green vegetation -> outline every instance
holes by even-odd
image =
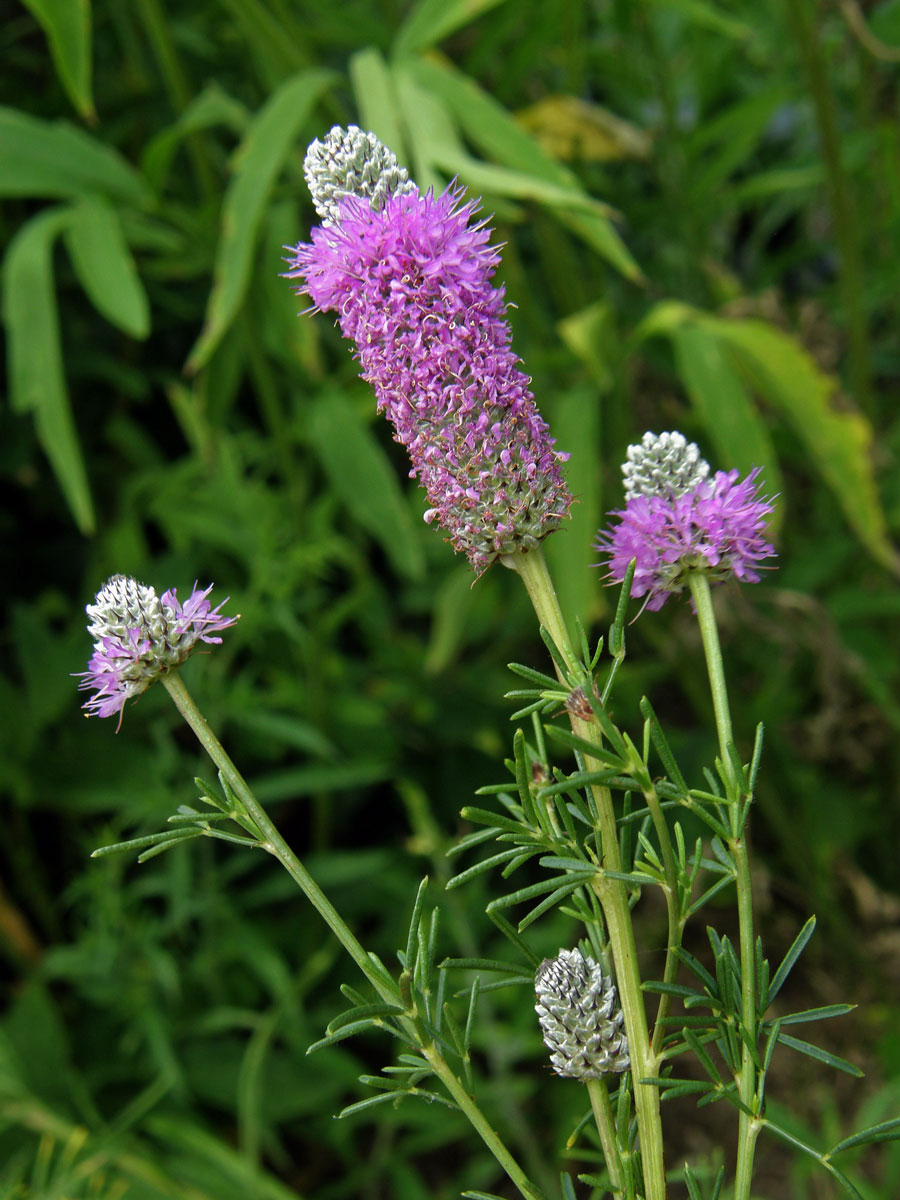
[[[857,1004],[810,1039],[866,1070],[865,1080],[838,1077],[819,1060],[776,1055],[768,1083],[769,1120],[819,1150],[900,1112],[898,873],[900,834],[900,559],[894,546],[900,524],[900,297],[894,276],[900,256],[900,3],[707,0],[542,1],[234,0],[24,0],[0,26],[0,215],[7,392],[1,411],[4,654],[0,671],[0,775],[5,833],[0,850],[0,1199],[419,1200],[512,1191],[463,1118],[440,1103],[378,1104],[364,1085],[401,1047],[377,1031],[306,1053],[342,1009],[354,968],[284,872],[260,852],[200,837],[138,865],[128,855],[89,859],[95,847],[157,832],[210,768],[161,687],[126,709],[123,723],[82,720],[74,679],[91,653],[82,608],[114,571],[187,594],[196,578],[244,615],[222,644],[182,669],[195,700],[289,842],[346,919],[396,976],[421,876],[439,913],[436,960],[509,960],[510,946],[484,911],[499,895],[541,879],[529,865],[510,884],[484,872],[445,892],[460,863],[445,852],[478,827],[459,815],[511,751],[509,661],[549,668],[523,588],[498,566],[479,580],[422,520],[423,502],[339,335],[280,279],[284,254],[316,221],[301,172],[306,143],[339,122],[375,130],[424,189],[458,177],[494,216],[516,341],[580,502],[546,550],[563,606],[597,636],[610,627],[617,593],[603,588],[591,542],[606,510],[622,505],[618,463],[643,430],[682,429],[718,468],[763,466],[766,494],[777,496],[778,567],[757,588],[716,593],[739,746],[764,722],[767,736],[752,830],[757,918],[773,965],[781,961],[814,911],[818,929],[783,993],[790,1010]],[[564,1146],[587,1111],[583,1090],[549,1074],[528,983],[482,988],[471,1056],[479,1103],[533,1179],[558,1196],[560,1169],[590,1173],[600,1157],[585,1134],[567,1159]],[[630,625],[613,715],[640,741],[640,697],[648,696],[686,776],[696,778],[717,748],[698,635],[687,604]],[[669,1164],[690,1160],[708,1197],[734,1114],[684,1095],[665,1112]],[[829,1200],[845,1193],[812,1161],[768,1141],[755,1184],[766,1200]],[[900,1191],[900,1151],[894,1142],[848,1147],[840,1167],[867,1200],[894,1200]],[[662,975],[667,918],[650,891],[636,912],[645,977]],[[528,926],[528,943],[540,958],[570,943],[573,921],[557,908]],[[447,978],[464,1022],[472,971]],[[734,895],[721,894],[715,924],[728,934]],[[709,965],[710,943],[700,936],[684,949]]]

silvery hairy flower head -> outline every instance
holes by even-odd
[[[293,248],[288,277],[299,280],[299,291],[310,296],[318,310],[335,312],[343,335],[354,342],[363,378],[374,387],[378,408],[392,422],[395,438],[410,452],[411,473],[425,489],[430,506],[424,519],[438,522],[479,573],[506,554],[533,549],[567,517],[571,499],[560,468],[567,456],[556,451],[529,389],[529,380],[512,350],[503,289],[490,284],[500,253],[489,245],[490,231],[476,218],[477,204],[463,201],[463,190],[452,185],[439,196],[423,195],[392,165],[397,162],[373,135],[333,130],[328,138],[335,150],[307,155],[307,169],[323,224],[312,231],[312,241]],[[344,137],[351,138],[353,172],[340,171],[337,187],[331,181]],[[354,156],[369,152],[375,168],[388,160],[387,175],[375,181]],[[349,194],[357,178],[365,180],[358,193]]]
[[[635,598],[647,595],[646,608],[660,609],[670,596],[685,590],[691,572],[703,572],[713,584],[734,577],[743,582],[758,582],[757,564],[776,553],[764,535],[773,506],[759,494],[757,468],[741,481],[737,470],[711,474],[697,447],[677,433],[646,434],[639,445],[630,446],[623,469],[626,489],[626,507],[611,514],[619,523],[599,534],[595,546],[604,555],[610,581],[622,582],[632,559],[637,560],[630,594]]]
[[[577,949],[561,950],[556,958],[544,960],[538,969],[535,980],[536,1006],[545,1044],[551,1052],[550,1061],[557,1075],[587,1080],[625,1071],[630,1065],[627,1038],[623,1028],[623,1014],[614,985],[596,961]]]
[[[192,593],[182,606],[174,588],[158,596],[154,589],[130,577],[115,575],[106,582],[86,609],[90,622],[87,628],[95,643],[87,671],[80,674],[79,689],[96,692],[83,705],[89,715],[107,717],[122,712],[127,701],[142,694],[161,675],[185,662],[199,642],[220,643],[222,639],[214,634],[235,623],[238,618],[219,614],[224,600],[213,610],[207,597],[213,585],[201,591],[195,583]]]
[[[304,174],[317,212],[327,226],[340,220],[340,201],[347,196],[367,198],[373,209],[380,210],[390,196],[417,192],[405,168],[400,166],[394,154],[378,140],[375,134],[363,132],[359,127],[352,125],[345,130],[336,125],[323,140],[316,139],[309,145],[304,162]]]
[[[710,466],[702,457],[696,443],[689,443],[681,433],[674,431],[656,435],[650,432],[645,433],[640,444],[627,447],[626,460],[621,469],[624,479],[626,502],[634,495],[675,497],[691,490],[709,475]]]

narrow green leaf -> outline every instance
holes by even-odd
[[[527,837],[531,833],[522,823],[493,812],[470,806],[466,806],[462,809],[460,814],[463,819],[489,825],[498,830],[506,830]]]
[[[426,875],[419,884],[411,916],[406,951],[405,966],[409,971],[413,962],[418,936],[424,902],[424,895],[428,882],[428,878]]]
[[[174,847],[179,843],[190,840],[202,835],[202,831],[195,829],[181,831],[170,837],[160,837],[155,845],[141,853],[136,860],[138,864],[142,864]]]
[[[555,876],[491,901],[486,910],[489,913],[501,909],[510,907],[560,887],[567,887],[570,883],[573,888],[590,881],[596,873],[595,868],[583,873],[581,877],[574,878],[574,873],[569,875]]]
[[[755,388],[789,420],[818,472],[832,491],[852,529],[875,559],[891,570],[900,573],[900,558],[889,540],[886,520],[875,481],[872,457],[873,429],[861,413],[832,407],[838,382],[819,368],[806,349],[790,335],[759,320],[708,319],[710,327],[730,349]]]
[[[836,1144],[829,1152],[829,1157],[857,1146],[892,1140],[900,1140],[900,1117],[898,1117],[872,1126],[853,1135]]]
[[[117,843],[111,844],[98,848],[91,852],[90,858],[98,858],[124,852],[138,850],[155,845],[161,841],[180,841],[183,835],[182,830],[155,833]]]
[[[377,1025],[384,1018],[393,1018],[405,1015],[401,1007],[384,1003],[373,1003],[357,1006],[348,1010],[331,1020],[326,1029],[326,1033],[330,1035],[355,1023],[366,1021]]]
[[[781,1025],[790,1025],[828,1019],[854,1011],[857,1005],[845,1003],[838,1003],[780,1016],[777,1021]]]
[[[91,16],[90,0],[22,0],[42,26],[46,35],[57,75],[74,107],[82,118],[92,120],[95,114],[92,97]]]
[[[772,979],[769,989],[769,999],[770,1003],[777,995],[810,939],[815,929],[817,919],[812,915],[804,924],[775,973]]]
[[[349,62],[349,72],[360,120],[361,127],[372,132],[394,153],[401,164],[407,164],[408,155],[402,130],[403,118],[398,104],[391,70],[381,53],[373,46],[351,55]]]
[[[499,4],[503,0],[418,0],[395,36],[394,51],[398,56],[427,50],[441,40]]]
[[[338,1114],[338,1119],[345,1119],[385,1103],[398,1103],[398,1096],[394,1090],[390,1090],[354,1103],[341,1110]],[[399,1096],[404,1096],[408,1094],[403,1090]]]
[[[744,475],[755,467],[763,468],[764,490],[768,496],[782,492],[782,479],[768,430],[737,368],[713,331],[703,325],[688,323],[672,331],[672,341],[679,375],[715,449],[717,459],[723,467],[736,467]]]
[[[63,234],[78,278],[89,298],[101,315],[129,335],[139,339],[146,338],[150,330],[150,314],[148,300],[126,241],[115,208],[100,195],[82,196],[73,207],[70,221]]]
[[[441,970],[456,969],[468,969],[519,975],[522,971],[522,965],[518,963],[513,963],[497,960],[474,958],[447,958],[439,964]]]
[[[518,929],[521,933],[545,913],[555,907],[564,899],[579,888],[585,880],[576,878],[560,886],[530,911],[518,924]]]
[[[465,75],[451,67],[446,61],[432,56],[411,62],[406,69],[422,90],[440,98],[459,122],[469,139],[495,162],[563,189],[568,194],[583,192],[576,175],[543,150],[506,109]],[[557,218],[603,256],[627,278],[637,282],[642,279],[641,271],[607,216],[599,212],[587,213],[554,208]]]
[[[309,1055],[321,1049],[332,1046],[357,1034],[372,1029],[392,1034],[405,1044],[413,1046],[414,1044],[397,1026],[389,1022],[379,1021],[372,1019],[365,1019],[345,1025],[340,1029],[310,1045],[305,1053]]]
[[[117,152],[81,130],[63,123],[52,124],[10,108],[0,107],[0,196],[34,197],[51,199],[68,198],[95,192],[139,207],[151,200],[151,194],[144,180]]]
[[[465,870],[452,877],[445,885],[446,891],[463,885],[479,875],[493,868],[506,863],[520,854],[519,846],[514,846],[477,863]]]
[[[709,30],[737,40],[748,40],[754,35],[754,27],[724,12],[720,8],[702,0],[650,0],[659,7],[666,8],[679,14],[687,21]]]
[[[313,445],[335,491],[352,515],[380,544],[398,573],[409,579],[418,580],[424,576],[424,554],[421,541],[394,471],[372,431],[360,418],[356,410],[339,393],[333,392],[323,396],[310,407],[308,429]]]
[[[70,406],[63,367],[52,261],[53,244],[71,219],[68,210],[54,208],[42,211],[21,227],[9,244],[3,264],[3,320],[7,335],[10,402],[14,412],[32,412],[39,441],[49,461],[80,532],[88,535],[95,530],[95,519],[85,467]]]
[[[863,1196],[856,1188],[824,1155],[789,1131],[776,1124],[770,1119],[766,1118],[762,1123],[765,1128],[790,1145],[813,1159],[838,1181],[853,1200],[864,1200]]]
[[[783,1044],[825,1064],[854,1077],[861,1078],[866,1074],[855,1065],[812,1044],[780,1032],[778,1039],[779,1043]]]
[[[533,969],[537,968],[540,958],[529,945],[518,933],[512,925],[500,912],[487,910],[487,915],[492,922],[501,932],[522,954],[527,961],[531,964]],[[486,991],[486,987],[482,985],[481,991]]]
[[[286,80],[273,94],[254,118],[232,161],[234,176],[227,190],[222,206],[222,230],[216,253],[213,285],[209,298],[204,326],[187,362],[187,370],[196,371],[206,365],[241,307],[248,287],[263,214],[276,179],[292,151],[300,130],[309,117],[315,102],[334,77],[330,71],[305,70]]]
[[[250,120],[250,114],[243,104],[225,92],[216,82],[212,82],[191,101],[176,121],[158,131],[147,141],[140,158],[141,167],[145,176],[159,194],[163,191],[175,153],[186,137],[213,127],[222,126],[239,136],[244,133]]]

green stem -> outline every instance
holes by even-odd
[[[570,672],[577,669],[577,659],[572,649],[553,583],[542,551],[539,547],[527,552],[520,552],[504,557],[501,561],[520,575],[540,623],[552,639],[564,660]]]
[[[260,846],[278,859],[301,889],[382,999],[393,1006],[401,1003],[400,992],[385,970],[365,950],[276,828],[198,709],[177,672],[160,677],[178,710],[188,724],[261,835]],[[434,1044],[420,1046],[432,1069],[520,1192],[528,1200],[539,1200],[540,1194],[534,1187]],[[421,1043],[415,1022],[409,1017],[399,1018],[406,1031]]]
[[[615,1197],[624,1197],[624,1179],[616,1133],[615,1119],[605,1081],[601,1079],[590,1079],[586,1083],[612,1189]]]
[[[290,848],[262,807],[198,709],[177,672],[160,677],[178,710],[190,727],[234,794],[244,807],[262,837],[261,847],[278,859],[322,917],[347,952],[386,1003],[398,1004],[399,992],[391,979],[378,968],[294,852]]]
[[[646,1013],[627,892],[622,881],[611,878],[601,869],[592,884],[603,909],[628,1038],[637,1118],[644,1172],[646,1200],[665,1200],[666,1188],[658,1088],[640,1081],[658,1075],[658,1059],[651,1054]],[[578,673],[578,665],[567,635],[565,624],[543,554],[539,549],[508,556],[503,562],[521,575],[539,621],[552,638],[570,671]],[[595,785],[592,790],[597,812],[604,867],[610,871],[622,871],[617,826],[610,790]],[[595,722],[585,722],[573,717],[572,728],[577,735],[599,747],[602,735]],[[602,763],[585,756],[585,766],[588,771],[602,771]]]
[[[815,14],[810,11],[809,0],[788,0],[788,14],[803,62],[813,100],[826,175],[831,210],[839,256],[839,279],[848,327],[849,343],[849,374],[854,397],[861,410],[871,416],[872,407],[867,320],[859,225],[850,183],[842,162],[839,125],[828,69],[823,52]]]
[[[742,1022],[749,1038],[755,1038],[757,1021],[755,981],[754,925],[751,879],[740,793],[741,783],[736,777],[730,751],[733,735],[721,650],[708,579],[700,572],[692,572],[689,577],[705,654],[718,734],[720,754],[727,790],[734,801],[729,807],[732,832],[729,841],[736,872],[741,972]],[[741,1101],[749,1111],[740,1113],[739,1135],[734,1200],[750,1200],[755,1144],[760,1127],[758,1118],[752,1115],[756,1096],[756,1070],[750,1046],[743,1040],[739,1088]]]
[[[679,909],[678,872],[669,831],[655,787],[648,780],[643,789],[643,794],[648,806],[662,853],[665,878],[664,892],[667,914],[668,937],[663,979],[664,983],[675,983],[678,967],[677,951],[682,941],[683,925]],[[651,1043],[652,1053],[659,1055],[666,1030],[665,1019],[668,1014],[672,998],[670,994],[663,993],[659,1000]]]

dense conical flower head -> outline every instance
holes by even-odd
[[[304,172],[316,210],[326,226],[339,220],[340,199],[350,195],[368,199],[372,208],[381,209],[390,195],[414,193],[418,190],[409,179],[406,169],[400,166],[394,154],[372,133],[365,132],[352,124],[346,130],[336,125],[323,140],[316,139],[309,145],[304,162]]]
[[[569,951],[561,950],[556,958],[543,960],[535,978],[536,1006],[545,1044],[551,1052],[550,1061],[557,1074],[583,1080],[596,1079],[605,1074],[625,1071],[630,1065],[627,1038],[622,1028],[624,1018],[614,985],[595,960],[584,956],[578,948]]]
[[[534,548],[566,518],[571,501],[560,467],[567,456],[557,452],[511,347],[503,290],[490,283],[500,257],[483,222],[476,220],[477,205],[463,202],[463,191],[452,187],[437,197],[410,192],[392,195],[378,211],[365,198],[345,197],[338,201],[339,221],[313,230],[311,243],[296,247],[288,277],[297,278],[318,309],[336,312],[343,335],[354,341],[363,376],[374,388],[379,409],[393,422],[395,438],[409,450],[412,469],[430,500],[425,520],[438,522],[479,573],[503,555]]]
[[[645,433],[640,444],[631,445],[627,448],[626,461],[622,466],[626,501],[636,495],[673,497],[694,489],[710,472],[709,464],[702,458],[699,448],[695,443],[689,443],[680,432],[672,431],[657,435],[650,432]]]
[[[171,589],[159,597],[154,589],[126,576],[116,575],[109,579],[86,610],[90,620],[88,631],[95,640],[94,650],[86,672],[80,674],[79,689],[96,691],[83,706],[90,715],[105,717],[121,713],[128,700],[141,694],[161,675],[185,661],[199,642],[220,643],[222,639],[214,634],[233,624],[238,618],[219,614],[224,600],[213,610],[207,597],[213,585],[201,591],[195,584],[191,595],[183,605],[179,602],[176,589]]]
[[[759,495],[757,468],[741,480],[737,469],[708,476],[708,467],[693,444],[660,446],[660,439],[675,435],[647,435],[654,441],[629,448],[629,463],[637,464],[626,477],[632,486],[624,509],[610,514],[619,520],[609,531],[601,531],[595,544],[603,556],[610,581],[623,582],[632,558],[637,561],[630,594],[635,598],[646,597],[646,608],[660,609],[669,597],[687,589],[691,572],[703,572],[713,584],[733,577],[743,582],[759,582],[758,563],[776,553],[764,535],[773,506]],[[671,463],[671,478],[667,481],[665,463]]]

